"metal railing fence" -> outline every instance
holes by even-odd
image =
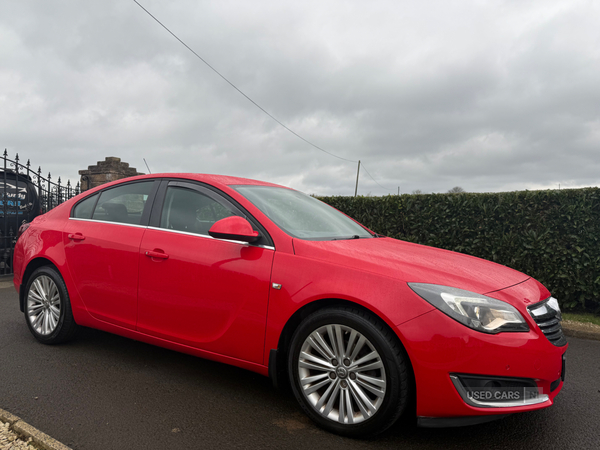
[[[22,164],[17,153],[14,159],[9,159],[6,148],[2,156],[3,161],[0,167],[0,275],[7,275],[12,273],[12,257],[18,229],[24,222],[29,222],[38,215],[42,214],[80,193],[80,185],[72,186],[69,179],[64,185],[59,177],[57,182],[53,182],[50,172],[46,177],[42,176],[41,166],[37,171],[31,169],[30,159],[24,164]]]

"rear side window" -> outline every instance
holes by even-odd
[[[146,181],[148,182],[131,183],[106,190],[101,193],[91,219],[95,220],[140,225],[142,216],[148,198],[152,189],[154,181]]]
[[[80,202],[75,206],[73,210],[72,217],[76,218],[85,219],[91,219],[93,210],[94,207],[98,198],[98,193],[87,198]]]

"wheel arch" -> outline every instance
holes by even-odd
[[[394,337],[398,342],[408,362],[409,374],[409,378],[412,385],[412,392],[416,392],[416,385],[414,377],[414,373],[411,360],[402,341],[386,320],[364,306],[352,301],[335,298],[326,298],[313,301],[299,308],[288,320],[283,328],[278,341],[277,349],[270,350],[269,359],[269,376],[275,387],[284,391],[290,391],[288,372],[287,366],[288,352],[294,333],[303,320],[314,312],[320,309],[334,307],[350,307],[358,309],[371,316],[382,323],[383,326],[388,328]]]
[[[19,301],[20,311],[23,312],[25,311],[24,305],[25,303],[25,288],[31,275],[34,271],[40,267],[47,266],[53,267],[58,270],[57,266],[50,260],[46,258],[42,257],[38,257],[33,259],[28,263],[21,280],[21,284],[19,287]]]

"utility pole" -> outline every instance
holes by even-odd
[[[360,161],[359,159],[358,164],[357,175],[355,191],[355,198],[357,195],[358,184],[359,178],[360,165]]]

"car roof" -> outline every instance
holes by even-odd
[[[217,186],[247,185],[264,186],[281,187],[285,188],[286,187],[277,184],[256,180],[246,178],[222,175],[190,173],[160,173],[156,174],[151,174],[133,177],[137,179],[154,178],[180,178],[194,180]],[[118,181],[123,181],[123,179]]]

